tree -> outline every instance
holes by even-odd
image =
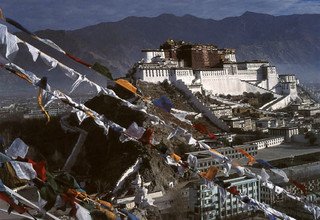
[[[314,145],[317,140],[317,138],[314,132],[310,131],[305,134],[305,139],[309,139],[309,143],[310,145]]]

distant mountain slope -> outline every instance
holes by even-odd
[[[161,43],[170,38],[202,43],[212,43],[222,47],[232,47],[237,49],[237,56],[238,60],[256,59],[265,59],[270,60],[274,65],[281,65],[279,70],[286,71],[284,70],[292,71],[306,75],[310,78],[316,71],[320,66],[320,14],[304,15],[274,16],[249,12],[245,12],[241,17],[232,17],[217,21],[209,19],[203,19],[188,15],[182,17],[178,17],[170,14],[164,14],[154,18],[138,17],[130,17],[118,22],[114,22],[102,23],[95,25],[72,31],[41,31],[37,34],[50,38],[73,53],[81,55],[85,59],[101,61],[109,66],[119,74],[124,74],[132,64],[140,59],[140,50],[144,48],[158,48]],[[302,67],[312,71],[312,75],[305,72],[301,72]]]
[[[303,80],[309,80],[320,79],[319,73],[320,63],[320,14],[314,14],[279,16],[246,12],[242,16],[226,18],[222,20],[201,19],[190,15],[179,17],[169,14],[164,14],[154,18],[140,17],[129,17],[121,21],[102,23],[71,31],[59,31],[47,30],[39,31],[38,35],[51,39],[71,53],[75,54],[90,62],[99,61],[105,64],[118,76],[125,74],[132,64],[141,59],[141,48],[158,48],[160,44],[169,38],[199,43],[211,43],[222,47],[237,48],[237,60],[263,59],[268,60],[278,67],[279,73],[298,73]]]

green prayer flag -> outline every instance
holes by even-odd
[[[93,66],[91,68],[96,71],[100,73],[110,79],[113,80],[112,74],[111,73],[108,68],[104,66],[97,62],[95,62]]]

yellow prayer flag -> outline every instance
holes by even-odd
[[[44,89],[40,88],[39,87],[38,98],[37,97],[38,104],[41,110],[45,115],[47,119],[47,123],[51,122],[50,121],[50,116],[46,110],[45,109],[42,102],[42,94],[43,90]]]
[[[179,162],[181,159],[182,158],[178,155],[174,153],[173,152],[170,156],[171,158],[175,160],[175,162]]]
[[[135,94],[137,93],[137,88],[131,84],[131,83],[126,80],[122,79],[119,79],[115,81],[116,83],[126,89]]]
[[[255,158],[249,154],[249,153],[244,150],[240,148],[234,148],[246,157],[248,158],[248,160],[247,165],[251,166],[252,165],[256,162]]]
[[[219,170],[219,168],[215,166],[211,166],[207,171],[208,172],[201,172],[200,175],[202,177],[208,180],[208,181],[212,181],[215,177],[217,174]]]

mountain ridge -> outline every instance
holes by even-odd
[[[170,14],[163,14],[156,17],[128,17],[116,22],[104,22],[74,30],[44,30],[36,32],[41,37],[50,39],[69,52],[91,63],[99,62],[109,67],[116,77],[124,76],[134,63],[141,59],[141,49],[150,48],[157,48],[168,39],[183,40],[188,42],[212,44],[216,45],[220,48],[235,48],[238,61],[258,59],[267,60],[278,68],[278,73],[293,73],[305,81],[312,81],[319,78],[320,58],[320,14],[288,15],[276,16],[251,12],[246,12],[240,16],[225,18],[221,20],[205,19],[191,15],[177,16]],[[33,44],[46,52],[49,48],[33,40]],[[60,56],[62,62],[69,64],[73,68],[73,63]],[[21,38],[28,39],[24,34],[18,33]],[[26,66],[31,65],[37,65],[29,62]]]

